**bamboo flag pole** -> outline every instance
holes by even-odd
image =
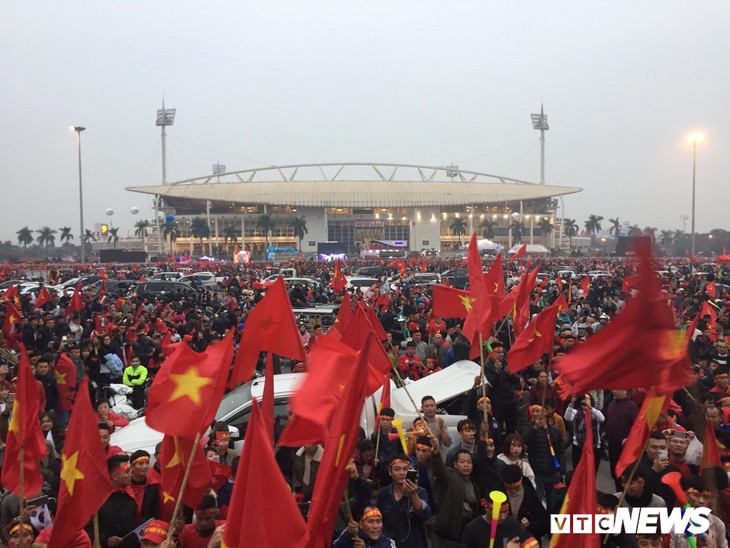
[[[195,453],[198,448],[201,435],[199,431],[196,435],[190,454],[182,481],[171,520],[167,540],[171,540],[174,532],[177,519],[181,509],[183,496],[190,473],[193,462],[195,457]]]
[[[19,517],[20,523],[24,523],[24,509],[25,505],[24,494],[24,450],[21,445],[19,448],[19,511]]]
[[[485,362],[484,349],[483,336],[480,332],[479,337],[480,350],[481,372],[482,395],[483,409],[483,420],[485,423],[487,428],[485,442],[489,437],[489,422],[487,413],[486,396],[486,385]],[[481,433],[481,428],[479,430]]]
[[[94,548],[101,548],[100,539],[98,512],[94,514],[93,522],[94,542],[93,544]]]

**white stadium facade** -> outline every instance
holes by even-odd
[[[303,254],[315,254],[324,242],[337,243],[343,252],[354,255],[365,249],[399,249],[410,252],[455,251],[473,231],[483,235],[488,232],[492,241],[510,247],[517,239],[510,228],[516,220],[522,224],[521,242],[545,245],[548,249],[566,247],[557,213],[563,195],[581,192],[581,188],[531,183],[511,178],[464,170],[454,166],[431,166],[365,163],[333,163],[278,166],[221,173],[161,185],[127,187],[129,191],[152,195],[158,208],[157,217],[164,233],[165,219],[176,228],[177,240],[161,244],[177,252],[199,256],[214,250],[224,254],[235,245],[251,252],[255,258],[264,252],[267,238],[259,220],[267,214],[271,229],[267,239],[271,246],[300,249]],[[210,239],[193,238],[191,233],[195,218],[202,218],[210,229]],[[304,217],[307,231],[300,243],[293,225],[294,219]],[[154,233],[157,223],[153,221],[149,252],[163,239]],[[565,217],[563,205],[559,217]]]

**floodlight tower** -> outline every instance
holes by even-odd
[[[544,174],[545,170],[545,131],[549,130],[547,118],[543,111],[543,107],[541,104],[541,112],[538,114],[531,114],[533,129],[540,130],[541,154],[540,184],[545,185],[545,178]]]
[[[165,127],[173,125],[175,116],[176,109],[166,109],[163,98],[162,108],[157,110],[157,116],[156,125],[161,127],[162,157],[162,184],[167,185],[166,166],[166,132]],[[158,209],[159,207],[159,195],[155,195],[155,219],[158,244],[158,250],[162,250],[162,244]]]

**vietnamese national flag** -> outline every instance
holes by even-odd
[[[497,256],[489,271],[484,276],[485,286],[488,294],[493,301],[492,306],[495,310],[495,314],[500,301],[506,296],[503,266],[501,251]]]
[[[111,483],[106,463],[106,457],[98,433],[98,420],[92,408],[88,387],[88,379],[84,378],[78,389],[62,453],[58,502],[58,510],[54,519],[54,525],[49,546],[66,546],[80,532],[115,489]]]
[[[183,497],[182,502],[192,508],[196,508],[204,496],[210,489],[213,481],[210,467],[201,443],[195,444],[194,440],[169,435],[165,435],[162,441],[161,450],[160,483],[163,518],[170,521],[190,456],[194,452],[193,461]]]
[[[306,355],[301,340],[283,278],[280,276],[268,290],[265,296],[255,307],[246,320],[240,343],[234,363],[232,375],[229,382],[229,387],[233,388],[238,384],[249,381],[255,369],[259,354],[264,351],[270,352],[296,360],[305,361]]]
[[[83,285],[80,282],[76,287],[73,295],[66,309],[66,316],[70,316],[74,314],[83,310],[84,306],[83,301],[81,295]]]
[[[700,312],[700,318],[703,318],[708,315],[711,316],[707,326],[710,330],[710,337],[713,342],[717,342],[718,338],[718,333],[716,327],[716,312],[712,306],[710,305],[709,301],[705,301],[702,305]]]
[[[6,302],[11,303],[16,307],[20,307],[21,303],[18,286],[16,285],[12,285],[7,288],[6,292],[4,293],[3,298]]]
[[[575,470],[559,514],[588,514],[592,516],[596,513],[597,503],[594,445],[593,440],[594,435],[590,408],[584,411],[586,428],[585,439],[580,460]],[[600,537],[598,533],[583,534],[561,533],[552,535],[549,546],[553,548],[572,548],[576,546],[583,548],[600,548],[601,544]],[[557,522],[557,527],[569,529],[570,516],[566,516]]]
[[[512,314],[513,320],[513,331],[518,335],[522,332],[530,317],[530,309],[531,295],[536,283],[539,267],[536,267],[521,279],[516,289],[516,293],[515,302]]]
[[[672,311],[666,302],[653,269],[648,242],[641,241],[639,251],[639,292],[608,325],[591,336],[589,340],[560,360],[560,375],[556,382],[557,389],[565,394],[583,394],[595,389],[610,390],[654,387],[658,393],[670,393],[690,383],[689,373],[690,367],[685,336],[675,327]]]
[[[225,383],[233,353],[232,332],[225,339],[216,344],[209,346],[204,353],[195,352],[185,343],[179,343],[160,368],[147,395],[148,403],[145,419],[147,425],[167,435],[194,438],[210,424],[217,410],[225,388]]]
[[[52,301],[52,297],[46,287],[42,286],[40,291],[36,299],[34,306],[37,308],[41,308],[47,303]]]
[[[13,328],[16,324],[22,320],[22,314],[8,301],[5,317],[2,328],[2,332],[7,336],[9,336]]]
[[[364,311],[368,320],[372,326],[373,332],[377,339],[382,342],[387,339],[387,335],[382,324],[371,306],[368,306],[366,303],[360,302],[359,305]]]
[[[580,280],[579,285],[580,289],[582,290],[585,297],[587,298],[589,294],[590,288],[590,278],[589,276],[585,276]]]
[[[288,486],[279,469],[257,401],[254,399],[243,448],[230,501],[223,540],[221,546],[225,548],[254,548],[294,546],[300,546],[307,533],[307,527]],[[322,468],[320,464],[316,485],[319,486],[322,476]],[[341,497],[337,496],[335,502],[338,508]]]
[[[557,306],[558,315],[568,309],[568,304],[566,300],[564,295],[561,293],[555,300],[552,305]]]
[[[472,299],[471,308],[463,326],[463,334],[471,343],[472,352],[478,355],[480,347],[480,334],[482,339],[488,337],[491,333],[493,311],[492,304],[487,288],[483,271],[482,262],[478,249],[476,233],[474,233],[468,246],[467,259],[467,268],[469,280],[469,294]]]
[[[338,259],[336,263],[333,277],[331,281],[331,286],[336,293],[341,293],[347,284],[347,280],[344,274],[342,273],[341,268],[340,260]]]
[[[554,304],[542,311],[527,326],[519,335],[511,347],[507,355],[510,371],[518,372],[535,363],[543,354],[552,352],[555,335],[555,327],[558,310],[558,306]]]
[[[522,244],[514,254],[507,260],[507,264],[510,264],[515,260],[526,256],[527,246],[527,244]]]
[[[664,394],[657,395],[654,390],[650,390],[645,397],[640,410],[628,436],[622,448],[621,454],[615,468],[616,477],[620,477],[621,473],[632,463],[638,460],[642,455],[646,443],[656,423],[659,416],[667,411],[672,400],[671,396]]]
[[[315,547],[331,546],[332,532],[344,490],[349,479],[347,468],[359,440],[359,421],[364,399],[367,395],[367,364],[366,357],[371,347],[380,345],[370,333],[356,365],[348,377],[343,378],[345,386],[340,402],[331,418],[331,426],[326,439],[324,453],[319,467],[308,518],[306,546]]]
[[[340,338],[336,335],[340,335],[344,334],[353,317],[353,313],[351,300],[349,294],[345,293],[342,301],[334,324],[332,329],[328,330],[327,335]]]
[[[638,278],[635,276],[626,276],[622,283],[622,293],[627,294],[629,293],[631,289],[635,288],[637,286]]]
[[[383,408],[391,408],[391,381],[390,377],[387,377],[383,385],[381,393],[380,402],[378,408],[378,412],[375,418],[373,431],[377,432],[379,428],[379,424],[380,414]]]
[[[365,344],[371,333],[377,340],[377,336],[365,312],[362,307],[358,306],[354,316],[340,342],[348,346],[357,352],[365,352]],[[370,347],[365,358],[369,365],[368,389],[370,394],[378,389],[383,384],[385,375],[389,372],[393,365],[387,352],[382,344],[377,344]]]
[[[5,488],[20,496],[20,450],[23,449],[23,465],[24,481],[22,496],[27,497],[38,493],[41,489],[43,482],[39,464],[41,459],[47,452],[46,444],[40,427],[38,390],[30,366],[25,348],[21,346],[16,385],[16,395],[9,424],[1,473],[0,481]]]
[[[433,315],[443,318],[466,318],[471,310],[474,299],[470,295],[469,291],[461,290],[440,284],[434,284],[432,287],[432,311]]]
[[[716,281],[713,280],[713,281],[706,284],[704,290],[707,295],[714,300],[717,296],[716,295]]]
[[[719,447],[716,437],[714,426],[712,422],[708,421],[706,423],[701,466],[701,470],[704,470],[708,468],[718,467],[722,468],[723,466],[720,458]]]

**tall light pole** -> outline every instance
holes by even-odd
[[[689,216],[685,215],[680,215],[680,219],[683,223],[683,232],[686,232],[686,222],[689,218]]]
[[[80,229],[81,251],[80,260],[82,264],[86,262],[85,245],[84,238],[85,232],[84,225],[83,202],[82,170],[81,149],[81,132],[87,128],[80,126],[72,126],[72,130],[76,132],[77,138],[78,166],[79,192]]]
[[[689,136],[688,139],[692,144],[693,148],[692,181],[692,200],[691,223],[691,253],[693,257],[695,254],[695,241],[696,237],[695,228],[695,219],[696,187],[696,155],[697,143],[702,141],[705,137],[701,134],[697,133]]]
[[[157,110],[156,126],[161,127],[162,157],[162,185],[167,185],[166,159],[166,133],[165,128],[174,124],[176,109],[166,109],[163,98],[162,108]],[[162,249],[162,245],[159,212],[158,213],[160,199],[160,195],[155,195],[155,220],[158,244],[158,254]]]
[[[539,114],[531,114],[533,129],[540,131],[541,157],[540,184],[545,185],[545,131],[549,130],[547,115],[544,114],[543,107],[541,104],[541,110]]]

